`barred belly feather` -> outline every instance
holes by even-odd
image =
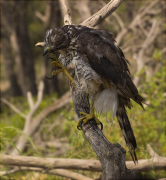
[[[76,81],[79,82],[79,87],[83,93],[84,92],[87,93],[92,101],[94,101],[94,106],[97,112],[99,113],[104,112],[102,113],[106,113],[111,110],[112,112],[113,118],[115,117],[117,109],[118,99],[117,100],[118,96],[117,90],[113,87],[110,86],[106,87],[106,83],[103,83],[103,79],[91,68],[86,57],[82,55],[81,55],[77,52],[72,52],[72,56],[73,57],[69,56],[69,51],[67,54],[64,61],[64,55],[61,59],[61,63],[65,63],[68,62],[67,70],[73,69],[71,68],[74,67],[73,72],[74,70],[74,78],[78,80]],[[71,60],[68,59],[71,58]],[[102,85],[102,89],[101,87]]]

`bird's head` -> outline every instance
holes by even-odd
[[[57,28],[53,29],[47,30],[44,43],[44,52],[43,56],[48,53],[53,52],[64,49],[66,49],[69,45],[70,44],[68,36],[63,30],[59,28]]]

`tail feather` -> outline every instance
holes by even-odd
[[[117,113],[116,111],[116,115],[121,129],[125,139],[127,145],[129,149],[129,151],[134,162],[134,163],[138,162],[138,161],[135,150],[136,150],[137,146],[136,140],[130,123],[129,121],[125,107],[122,101],[121,102],[119,98]]]
[[[148,105],[145,103],[145,100],[141,95],[137,94],[133,100],[136,102],[144,109],[143,104],[144,104]]]

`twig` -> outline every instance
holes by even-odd
[[[11,174],[22,171],[33,171],[49,174],[56,175],[64,177],[69,178],[76,180],[92,180],[92,179],[78,173],[77,173],[70,171],[62,169],[50,170],[51,169],[47,170],[48,169],[44,170],[43,168],[25,167],[20,167],[22,168],[16,168],[9,170],[0,172],[0,176],[3,176]]]
[[[1,164],[11,166],[22,166],[31,167],[57,169],[61,168],[62,169],[70,169],[81,170],[92,171],[101,172],[102,170],[102,168],[100,162],[97,160],[74,159],[52,158],[45,158],[26,156],[17,156],[5,155],[1,155]],[[134,165],[133,161],[126,161],[126,165],[128,169],[137,171],[138,172],[144,172],[152,169],[159,170],[164,170],[166,167],[166,157],[156,156],[157,158],[146,159],[142,159],[138,161],[138,164]]]
[[[6,99],[2,98],[1,97],[1,101],[10,107],[11,109],[24,118],[26,118],[26,115],[23,113],[16,107],[8,101]]]

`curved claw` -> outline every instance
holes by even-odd
[[[100,121],[101,128],[101,132],[103,129],[103,125]]]
[[[55,59],[51,57],[49,57],[48,60],[51,59],[51,61],[55,61]]]
[[[82,130],[82,128],[78,126],[77,127],[78,130]]]
[[[80,122],[80,127],[82,131],[82,128],[83,120]]]
[[[50,77],[45,76],[45,78],[50,80],[54,78],[56,76],[52,75],[54,76]]]

